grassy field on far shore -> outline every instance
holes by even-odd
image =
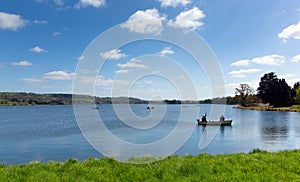
[[[294,105],[290,107],[280,107],[264,106],[247,106],[249,107],[238,106],[235,108],[242,109],[254,110],[269,111],[274,111],[291,112],[300,112],[300,105]]]
[[[83,162],[74,159],[70,159],[65,162],[55,162],[51,161],[47,163],[33,162],[28,164],[14,165],[10,166],[6,165],[0,165],[0,181],[300,181],[300,150],[288,151],[284,151],[273,153],[261,151],[257,149],[248,154],[225,154],[213,156],[206,154],[202,154],[198,156],[171,156],[166,159],[146,164],[139,164],[121,163],[114,160],[106,158],[100,159],[89,159]],[[133,162],[140,159],[132,159]]]

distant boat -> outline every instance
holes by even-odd
[[[95,106],[97,107],[92,107],[92,109],[100,110],[99,109],[99,107]]]
[[[198,119],[197,118],[198,125],[214,125],[227,126],[231,126],[232,122],[232,120],[218,121],[202,121]]]
[[[151,106],[147,106],[147,109],[154,109],[154,107],[153,106],[149,107]]]

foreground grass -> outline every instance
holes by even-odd
[[[264,106],[251,106],[245,107],[241,106],[237,106],[238,109],[244,109],[253,110],[270,111],[275,111],[292,112],[300,112],[300,105],[294,105],[290,107],[280,107]]]
[[[220,155],[212,156],[207,154],[203,154],[198,156],[186,156],[182,157],[176,156],[169,157],[166,159],[151,163],[143,164],[137,164],[121,163],[108,158],[100,159],[89,159],[83,162],[71,159],[63,163],[57,162],[39,163],[32,163],[12,166],[0,165],[0,181],[202,181],[292,181],[300,181],[300,150],[289,151],[285,151],[274,153],[262,152],[255,149],[252,153],[246,154],[238,154]]]

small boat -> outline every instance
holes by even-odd
[[[99,109],[99,107],[92,107],[92,109],[100,110]]]
[[[217,121],[201,121],[198,119],[197,118],[198,125],[214,125],[227,126],[231,126],[232,122],[232,120]]]
[[[154,109],[154,107],[153,106],[149,107],[151,106],[147,106],[147,109]]]

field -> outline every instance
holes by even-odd
[[[226,154],[213,156],[206,154],[202,154],[198,156],[172,156],[165,159],[150,163],[142,164],[121,163],[114,160],[106,158],[100,159],[91,159],[81,162],[75,159],[70,159],[65,162],[56,162],[50,161],[47,163],[33,162],[28,164],[14,165],[10,166],[4,165],[0,165],[0,181],[300,181],[300,150],[288,151],[284,151],[273,153],[261,151],[257,149],[248,154]],[[130,162],[135,163],[141,160],[152,160],[146,157],[141,159],[131,159]]]
[[[280,107],[264,106],[250,106],[248,107],[238,106],[235,108],[242,109],[254,110],[269,111],[274,111],[291,112],[300,112],[300,105],[294,105],[290,107]]]

